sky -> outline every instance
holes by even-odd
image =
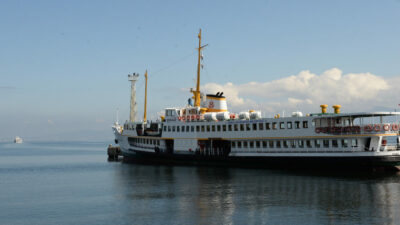
[[[130,84],[126,75],[135,72],[141,74],[137,86],[138,120],[143,115],[144,88],[143,75],[147,68],[149,76],[148,118],[155,120],[165,107],[184,106],[190,96],[189,89],[195,87],[197,32],[202,29],[203,43],[209,45],[205,48],[201,83],[202,91],[209,92],[223,91],[227,98],[230,111],[237,112],[250,109],[262,110],[264,116],[300,110],[304,113],[317,112],[320,104],[341,104],[343,112],[398,110],[400,75],[400,0],[372,1],[361,0],[313,1],[276,1],[272,0],[256,1],[88,1],[35,1],[1,0],[0,8],[0,141],[12,141],[15,136],[21,136],[24,140],[39,141],[68,141],[79,140],[88,141],[113,140],[111,126],[116,119],[118,110],[121,123],[129,118]]]

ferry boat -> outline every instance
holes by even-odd
[[[271,118],[263,118],[260,111],[249,110],[244,112],[234,113],[228,111],[226,96],[221,92],[205,95],[200,90],[200,78],[202,51],[206,45],[201,46],[201,29],[198,35],[199,40],[196,89],[190,89],[193,95],[194,105],[189,98],[187,106],[166,108],[165,113],[158,121],[150,122],[146,120],[147,94],[147,72],[146,70],[144,118],[141,122],[134,121],[136,110],[134,82],[138,79],[138,74],[128,75],[132,83],[130,120],[121,125],[117,121],[112,128],[115,135],[115,141],[120,147],[125,160],[132,160],[179,163],[236,165],[240,166],[251,165],[287,167],[304,167],[313,166],[335,168],[360,167],[368,167],[399,168],[400,160],[399,112],[374,112],[344,113],[340,112],[341,105],[333,105],[333,112],[328,112],[328,105],[321,105],[321,111],[317,113],[310,113],[305,115],[301,112],[293,112],[290,116],[282,117],[278,114]]]
[[[21,144],[23,142],[22,138],[21,138],[18,136],[17,135],[14,139],[14,143]]]

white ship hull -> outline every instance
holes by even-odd
[[[162,123],[163,130],[159,137],[138,135],[134,128],[135,123],[125,125],[125,130],[119,132],[114,128],[115,138],[121,148],[122,155],[129,160],[145,160],[149,161],[197,164],[199,163],[244,166],[251,165],[281,167],[302,167],[313,166],[334,168],[349,167],[394,167],[399,165],[400,159],[400,152],[399,143],[382,145],[382,140],[389,137],[398,138],[398,131],[371,132],[367,133],[363,131],[338,134],[317,133],[312,121],[317,117],[287,117],[289,118],[248,120],[236,121],[203,121],[189,122],[179,121]],[[260,130],[260,124],[275,123],[293,123],[297,121],[307,124],[307,128],[290,129]],[[212,131],[212,126],[220,126],[221,131],[217,131]],[[251,129],[240,131],[240,124]],[[234,131],[235,124],[239,127],[238,131]],[[196,126],[200,126],[200,131],[196,132]],[[180,126],[180,133],[175,129]],[[193,125],[195,132],[190,132]],[[188,132],[185,131],[188,125]],[[167,130],[171,127],[171,131]]]

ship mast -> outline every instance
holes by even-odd
[[[191,90],[194,96],[193,95],[194,101],[194,106],[199,108],[201,100],[200,85],[200,78],[201,60],[202,56],[201,53],[202,49],[208,45],[208,44],[201,46],[201,28],[198,35],[199,40],[198,55],[197,75],[196,90]]]
[[[146,123],[147,121],[147,83],[148,79],[147,70],[145,72],[145,94],[144,109],[144,113],[143,122]]]

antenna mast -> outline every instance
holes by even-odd
[[[130,111],[130,119],[129,117],[130,122],[134,122],[136,117],[136,89],[135,84],[138,79],[139,75],[139,74],[134,73],[132,74],[128,74],[128,80],[131,81],[131,94]]]
[[[203,49],[203,48],[207,46],[208,44],[201,46],[201,28],[198,35],[199,40],[198,55],[197,75],[196,90],[191,90],[194,96],[193,95],[194,101],[194,106],[199,108],[201,100],[200,85],[200,77],[201,61],[202,57],[201,52]]]
[[[147,121],[147,84],[148,78],[147,69],[145,72],[145,96],[144,109],[144,113],[143,122],[146,123]]]

